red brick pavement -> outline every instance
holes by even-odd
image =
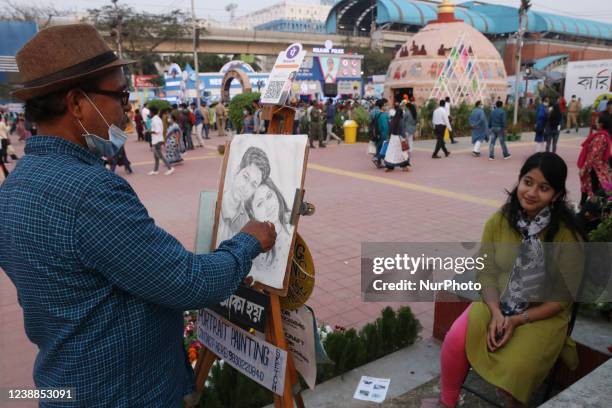
[[[305,187],[307,200],[316,205],[316,215],[300,220],[299,230],[312,251],[316,267],[316,288],[309,302],[320,321],[335,325],[359,327],[375,319],[386,303],[362,303],[360,292],[360,248],[362,242],[409,241],[418,242],[479,241],[483,223],[504,199],[504,189],[512,187],[522,162],[535,149],[532,142],[509,143],[512,159],[489,162],[485,154],[480,158],[471,158],[469,140],[461,139],[459,144],[449,146],[453,154],[448,158],[433,161],[430,157],[432,145],[430,141],[417,142],[413,160],[414,168],[410,173],[398,172],[386,173],[373,167],[366,152],[366,144],[331,146],[311,151]],[[152,168],[152,154],[144,143],[131,139],[126,146],[135,171],[133,175],[126,175],[121,167],[117,172],[127,178],[157,223],[179,239],[188,248],[194,248],[198,199],[198,191],[217,188],[222,158],[216,154],[216,146],[227,139],[213,136],[206,148],[187,153],[184,164],[178,166],[172,176],[146,176]],[[16,301],[15,288],[4,273],[0,273],[0,387],[32,385],[32,369],[36,348],[25,338],[21,310]],[[562,134],[558,151],[566,160],[570,170],[569,183],[571,198],[579,198],[579,182],[575,166],[581,138]],[[409,303],[424,328],[422,336],[431,336],[433,322],[433,303]],[[402,304],[388,303],[394,308]]]

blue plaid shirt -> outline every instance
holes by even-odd
[[[183,310],[197,309],[229,297],[248,273],[253,259],[261,252],[259,241],[244,232],[225,242],[211,255],[195,255],[186,249],[173,237],[158,227],[127,182],[104,168],[102,161],[84,148],[58,137],[36,136],[28,139],[24,155],[15,169],[0,187],[0,213],[4,217],[0,232],[0,264],[17,288],[18,300],[24,311],[26,335],[40,348],[33,368],[36,387],[75,387],[77,404],[49,403],[40,406],[123,407],[181,407],[182,396],[194,390],[194,377],[183,347]]]

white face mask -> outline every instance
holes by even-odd
[[[85,92],[85,96],[105,122],[108,127],[108,140],[87,131],[81,121],[77,119],[77,120],[85,133],[81,135],[84,137],[90,151],[100,157],[110,158],[116,155],[123,146],[128,137],[126,133],[114,124],[110,125],[98,108]]]

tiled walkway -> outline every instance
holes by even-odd
[[[531,136],[528,141],[509,143],[512,159],[489,161],[484,153],[480,158],[472,158],[468,138],[461,138],[459,144],[450,145],[451,157],[438,160],[431,160],[432,141],[416,142],[413,172],[386,173],[373,167],[366,152],[366,144],[331,146],[311,151],[305,185],[306,199],[316,205],[316,215],[300,219],[299,230],[312,251],[316,267],[316,288],[308,303],[313,307],[319,320],[330,324],[358,327],[376,318],[385,304],[360,302],[360,244],[365,241],[405,241],[422,242],[479,241],[483,223],[504,199],[504,189],[512,187],[524,159],[535,150]],[[198,199],[198,192],[205,189],[216,190],[222,161],[215,147],[226,139],[213,136],[206,148],[190,152],[173,175],[149,177],[145,174],[152,169],[152,155],[147,145],[132,138],[126,146],[135,171],[132,175],[126,176],[157,223],[179,239],[188,248],[194,248]],[[36,350],[24,334],[21,308],[17,305],[15,289],[5,273],[0,273],[0,387],[32,385],[32,369]],[[575,165],[582,137],[562,133],[558,151],[568,162],[570,195],[572,199],[579,198],[579,181]],[[423,337],[431,336],[433,322],[433,303],[413,303],[409,305],[424,326]]]

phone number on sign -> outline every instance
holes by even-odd
[[[70,388],[42,388],[40,389],[7,389],[2,394],[4,397],[0,401],[6,398],[6,400],[34,400],[51,401],[55,400],[59,401],[74,400],[75,396],[74,390]]]

